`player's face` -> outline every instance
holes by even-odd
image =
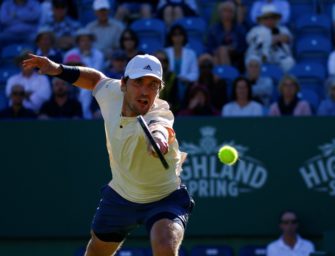
[[[129,79],[125,82],[122,78],[121,88],[124,93],[124,99],[122,113],[125,116],[134,116],[143,115],[147,113],[150,109],[153,104],[155,99],[158,95],[161,83],[159,79],[154,77],[147,76],[134,79]]]
[[[284,234],[291,235],[297,234],[296,233],[298,225],[297,216],[293,213],[289,212],[285,212],[281,219],[280,227]]]

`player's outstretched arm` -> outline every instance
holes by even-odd
[[[23,68],[38,68],[40,74],[42,74],[59,77],[66,81],[71,83],[79,87],[91,90],[93,90],[96,84],[103,78],[105,78],[105,75],[97,70],[91,68],[76,66],[75,67],[71,66],[62,65],[58,63],[52,61],[46,57],[30,54],[29,56],[30,58],[23,61]]]

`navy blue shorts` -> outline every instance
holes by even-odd
[[[185,186],[182,186],[178,189],[166,197],[156,202],[140,204],[128,201],[122,197],[109,186],[108,185],[102,189],[102,196],[92,222],[92,229],[95,234],[100,240],[108,242],[121,242],[132,230],[140,225],[145,225],[148,232],[150,232],[152,226],[157,220],[165,218],[175,221],[185,228],[190,214],[193,208],[194,203]]]

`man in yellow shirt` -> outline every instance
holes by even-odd
[[[90,256],[97,255],[101,256],[114,255],[128,234],[139,225],[145,225],[149,233],[154,256],[176,256],[183,238],[185,228],[194,204],[185,187],[181,183],[179,176],[186,153],[180,152],[173,128],[174,117],[166,102],[158,98],[159,91],[164,87],[161,64],[156,57],[146,54],[134,56],[127,65],[124,75],[121,80],[110,79],[100,72],[94,69],[86,67],[74,67],[57,64],[44,57],[33,55],[23,63],[25,68],[39,68],[40,73],[59,77],[79,87],[92,90],[101,110],[105,125],[106,141],[113,178],[103,190],[101,199],[92,223],[91,237],[85,255]],[[157,144],[169,164],[169,168],[165,170],[158,158],[154,155],[136,118],[138,115],[142,115],[147,122]]]

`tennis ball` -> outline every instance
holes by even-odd
[[[218,157],[222,163],[229,165],[233,165],[238,159],[238,154],[237,150],[233,147],[226,145],[222,147],[221,147],[218,153]]]

